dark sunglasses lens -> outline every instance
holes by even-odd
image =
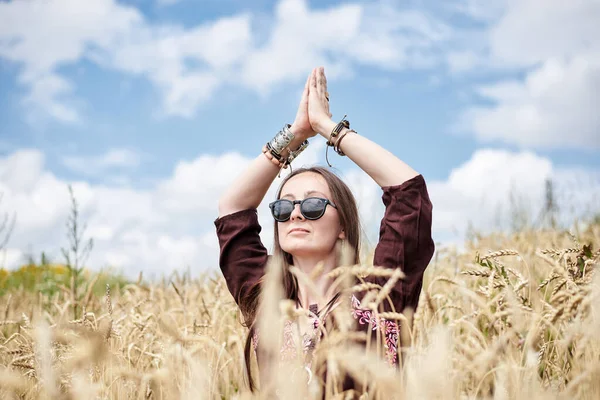
[[[309,198],[304,201],[301,208],[302,213],[306,218],[311,219],[315,219],[319,218],[323,215],[326,204],[324,200],[313,198]]]
[[[283,200],[279,200],[274,203],[272,208],[272,212],[273,216],[276,220],[285,220],[289,218],[293,210],[293,204],[289,201]]]

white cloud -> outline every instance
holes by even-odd
[[[213,245],[207,245],[206,233],[215,230],[210,225],[216,214],[216,207],[207,202],[185,213],[174,212],[163,201],[163,194],[158,188],[169,187],[168,182],[172,180],[176,182],[177,174],[149,191],[89,184],[85,182],[73,182],[73,189],[79,205],[81,221],[87,224],[86,234],[94,238],[94,248],[89,263],[95,268],[111,265],[122,268],[128,275],[135,275],[141,270],[153,274],[166,273],[188,265],[198,269],[216,267],[217,255]],[[17,212],[17,222],[8,246],[6,261],[11,267],[22,261],[23,252],[31,251],[37,256],[42,250],[58,261],[62,260],[59,249],[67,243],[65,223],[70,210],[68,182],[60,180],[45,168],[43,154],[34,150],[17,152],[0,159],[0,192],[4,193],[3,211]],[[215,174],[198,171],[196,185],[207,188],[206,193],[192,193],[198,199],[209,197],[216,203],[216,197],[228,182],[224,179],[219,186],[209,181]],[[178,181],[182,185],[188,185],[189,181]]]
[[[446,181],[430,181],[428,185],[434,208],[434,230],[438,240],[450,240],[459,241],[463,239],[469,225],[481,232],[488,233],[495,230],[507,230],[524,223],[538,224],[543,215],[545,204],[546,180],[553,180],[555,200],[559,208],[558,220],[562,224],[571,225],[577,217],[589,217],[594,210],[589,208],[600,195],[600,171],[582,169],[576,170],[558,168],[552,165],[550,160],[530,152],[514,152],[492,149],[480,149],[473,154],[471,159],[453,170]]]
[[[52,239],[55,234],[53,228],[59,220],[62,226],[67,217],[67,210],[62,206],[68,203],[68,193],[65,185],[63,190],[58,190],[61,183],[56,177],[44,169],[44,158],[42,154],[36,151],[21,150],[1,159],[0,165],[0,191],[3,195],[3,201],[1,205],[7,213],[17,212],[17,223],[12,238],[18,237],[20,230],[28,232],[28,238],[33,243],[44,242]],[[77,185],[77,189],[84,191],[84,187]]]
[[[545,62],[542,66],[528,74],[524,82],[513,81],[496,83],[479,89],[481,94],[494,102],[494,107],[472,107],[464,117],[465,121],[482,141],[499,140],[520,145],[525,147],[552,148],[564,147],[569,148],[587,148],[600,149],[600,118],[597,94],[600,90],[600,63],[584,58],[579,58],[566,62],[551,60]]]
[[[82,2],[75,0],[58,0],[53,2],[39,1],[17,1],[0,3],[0,56],[23,66],[19,75],[19,83],[30,88],[30,93],[26,98],[26,103],[40,107],[51,116],[61,121],[70,122],[76,121],[79,117],[78,111],[60,96],[69,96],[73,90],[72,84],[55,72],[57,68],[77,62],[89,55],[92,50],[112,48],[116,40],[141,20],[141,16],[135,9],[119,5],[112,0],[99,0]]]
[[[482,56],[476,52],[472,50],[461,50],[457,51],[452,51],[448,52],[447,59],[448,67],[452,73],[461,73],[466,71],[470,71],[477,66],[481,66],[481,65],[486,63]]]
[[[251,160],[234,153],[226,153],[219,156],[201,155],[194,160],[178,163],[170,177],[146,190],[90,184],[86,182],[73,182],[73,189],[79,205],[82,222],[87,222],[87,235],[94,238],[94,247],[88,264],[94,268],[110,266],[121,268],[128,276],[136,276],[142,269],[146,275],[157,276],[188,267],[194,272],[218,268],[218,245],[213,222],[217,216],[217,199]],[[512,191],[517,205],[536,218],[542,206],[546,178],[553,178],[563,222],[570,223],[573,218],[595,210],[588,208],[600,199],[600,171],[554,168],[549,160],[528,152],[514,153],[498,150],[478,150],[467,162],[453,170],[448,179],[443,181],[427,181],[434,208],[434,233],[436,241],[461,241],[470,221],[476,228],[487,230],[510,227],[512,212],[509,199]],[[70,202],[66,182],[59,179],[46,169],[43,153],[33,150],[22,150],[0,159],[0,191],[3,195],[2,212],[17,212],[17,222],[6,253],[0,258],[10,267],[18,264],[29,251],[38,256],[43,250],[57,261],[61,260],[59,249],[67,244],[65,222],[69,213]],[[354,168],[338,172],[351,188],[357,200],[368,246],[376,245],[380,218],[384,215],[380,188],[363,172]],[[271,185],[259,210],[259,220],[263,228],[261,237],[267,249],[272,249],[273,222],[266,204],[271,201],[287,171]],[[317,140],[294,162],[294,167],[309,166],[323,160],[324,141]]]
[[[73,90],[72,84],[64,78],[53,73],[48,73],[29,80],[21,79],[24,82],[30,83],[31,91],[23,100],[23,105],[27,107],[31,105],[36,112],[31,112],[30,118],[38,120],[37,116],[44,111],[54,118],[61,121],[71,123],[75,123],[81,121],[78,112],[68,99]]]
[[[600,28],[597,23],[600,18],[600,2],[593,0],[578,0],[567,2],[559,0],[509,0],[503,16],[489,29],[490,51],[495,62],[519,67],[524,66],[532,66],[536,64],[553,58],[570,59],[588,55],[598,55],[600,51],[600,41],[594,39],[600,35]]]
[[[158,199],[163,207],[172,213],[185,214],[190,212],[210,209],[214,212],[217,208],[215,194],[223,188],[226,182],[231,182],[251,161],[237,153],[226,153],[220,156],[203,155],[190,162],[179,162],[175,168],[173,175],[169,180],[160,183],[157,188]]]
[[[450,35],[450,27],[419,10],[399,10],[382,1],[371,5],[344,4],[316,10],[310,9],[306,0],[279,0],[264,43],[258,40],[264,26],[257,27],[252,14],[240,14],[211,21],[189,28],[173,25],[155,25],[148,22],[136,8],[125,6],[113,0],[91,0],[84,3],[71,0],[48,2],[33,0],[26,2],[0,3],[0,56],[21,65],[19,81],[28,88],[27,102],[44,110],[52,117],[65,122],[78,122],[82,117],[74,104],[75,86],[57,71],[61,67],[88,60],[106,68],[145,77],[157,87],[163,96],[162,114],[192,117],[199,107],[225,85],[241,86],[263,94],[268,93],[276,84],[301,81],[315,65],[327,65],[329,79],[352,75],[356,63],[389,69],[432,66],[441,58],[440,49]],[[334,21],[345,21],[340,24],[330,24]]]
[[[305,0],[281,0],[276,8],[273,29],[266,44],[250,54],[243,65],[243,75],[244,84],[259,91],[267,91],[275,84],[292,80],[301,80],[315,65],[327,65],[328,77],[333,78],[352,75],[354,63],[395,70],[411,67],[421,67],[434,65],[439,56],[437,50],[450,36],[450,28],[427,14],[414,10],[400,10],[383,2],[367,6],[356,3],[340,5],[324,9],[310,10]],[[344,24],[332,24],[331,21],[344,21]]]
[[[475,91],[493,103],[490,107],[473,106],[465,111],[461,125],[483,141],[502,141],[530,148],[551,147],[598,147],[599,124],[595,96],[599,86],[600,41],[594,40],[599,34],[600,2],[587,0],[568,2],[557,0],[496,0],[490,3],[477,0],[457,0],[435,9],[424,6],[400,7],[389,1],[338,4],[334,6],[311,8],[307,0],[279,0],[266,21],[257,15],[246,13],[225,17],[190,27],[150,23],[136,8],[109,0],[90,0],[84,5],[72,0],[0,3],[0,56],[21,66],[18,81],[29,91],[23,98],[28,110],[42,110],[55,119],[77,123],[82,117],[78,108],[77,88],[59,69],[87,60],[106,68],[148,79],[162,96],[160,115],[190,117],[216,93],[228,87],[244,87],[266,96],[276,85],[302,81],[309,70],[316,65],[326,65],[330,80],[352,77],[359,64],[386,70],[409,68],[432,68],[445,63],[452,73],[506,72],[510,77],[477,86]],[[447,23],[457,13],[472,20],[469,30]],[[515,72],[524,73],[525,79],[514,79]]]
[[[164,94],[163,105],[165,114],[189,117],[193,115],[200,104],[205,103],[220,86],[234,75],[232,68],[244,58],[251,48],[250,18],[247,14],[219,19],[187,30],[176,26],[163,27],[159,26],[143,25],[111,50],[106,60],[99,61],[107,66],[128,73],[143,75],[156,85]]]
[[[598,106],[597,93],[600,88],[600,41],[596,40],[599,35],[600,2],[584,0],[569,2],[557,0],[509,0],[488,21],[489,25],[466,38],[473,37],[477,46],[465,41],[461,50],[452,49],[447,56],[448,64],[453,72],[473,72],[478,73],[482,70],[509,74],[511,79],[500,79],[477,87],[475,91],[493,104],[489,106],[474,106],[466,110],[461,119],[461,126],[483,141],[497,140],[527,148],[600,148],[600,118],[597,112]],[[466,8],[473,10],[477,2],[467,0]],[[517,80],[514,72],[518,72],[525,77]]]
[[[134,151],[124,148],[113,148],[102,154],[95,156],[64,156],[61,161],[63,165],[76,172],[86,175],[98,175],[116,169],[131,169],[139,166],[141,162],[141,155]]]

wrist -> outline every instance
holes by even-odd
[[[293,123],[292,123],[290,127],[290,131],[294,134],[295,138],[294,140],[298,139],[303,134],[302,131],[295,122]]]
[[[335,127],[336,127],[337,123],[331,120],[326,120],[321,122],[316,125],[317,131],[327,140],[331,139],[330,138],[331,133]]]
[[[288,146],[291,150],[297,149],[304,141],[305,140],[307,135],[294,123],[290,126],[290,130],[294,135],[294,139],[292,140]]]

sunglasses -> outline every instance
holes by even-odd
[[[275,220],[279,222],[284,222],[289,220],[296,204],[300,204],[300,210],[303,217],[309,220],[316,220],[320,218],[324,215],[326,208],[328,204],[337,209],[334,203],[327,199],[315,197],[310,197],[303,200],[295,200],[279,199],[269,204],[269,207]]]

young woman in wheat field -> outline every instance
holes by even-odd
[[[354,264],[359,264],[360,234],[359,216],[354,197],[347,185],[326,167],[296,168],[284,178],[275,199],[269,199],[269,206],[275,222],[273,256],[269,255],[259,236],[261,230],[257,216],[257,208],[277,175],[308,144],[308,139],[320,133],[339,155],[346,156],[364,171],[382,188],[385,213],[380,226],[380,237],[374,253],[373,265],[402,271],[404,276],[388,288],[388,301],[383,303],[383,311],[399,313],[407,309],[416,310],[424,272],[434,252],[434,243],[431,236],[432,208],[423,176],[384,148],[351,129],[347,120],[337,123],[331,119],[324,67],[313,69],[307,80],[295,121],[288,125],[263,147],[263,153],[257,157],[219,199],[219,216],[215,221],[220,247],[220,267],[230,291],[241,310],[250,331],[246,345],[246,371],[250,374],[250,351],[257,351],[259,370],[263,371],[260,354],[261,335],[257,328],[257,311],[267,263],[274,255],[282,261],[282,281],[285,297],[293,301],[297,308],[307,309],[313,320],[303,332],[304,357],[308,360],[319,335],[314,334],[323,320],[344,300],[333,285],[329,272],[338,266],[340,243],[350,249]],[[370,311],[360,307],[361,296],[358,292],[350,298],[350,310],[358,330],[380,333],[385,339],[385,354],[389,364],[398,365],[399,333],[398,321],[374,317]],[[280,359],[296,357],[296,345],[289,329],[284,329]],[[290,271],[290,265],[310,276],[319,263],[322,269],[318,272],[312,291]],[[384,286],[388,277],[366,276],[360,282]],[[314,286],[321,293],[314,295]],[[255,385],[250,375],[250,387]]]

